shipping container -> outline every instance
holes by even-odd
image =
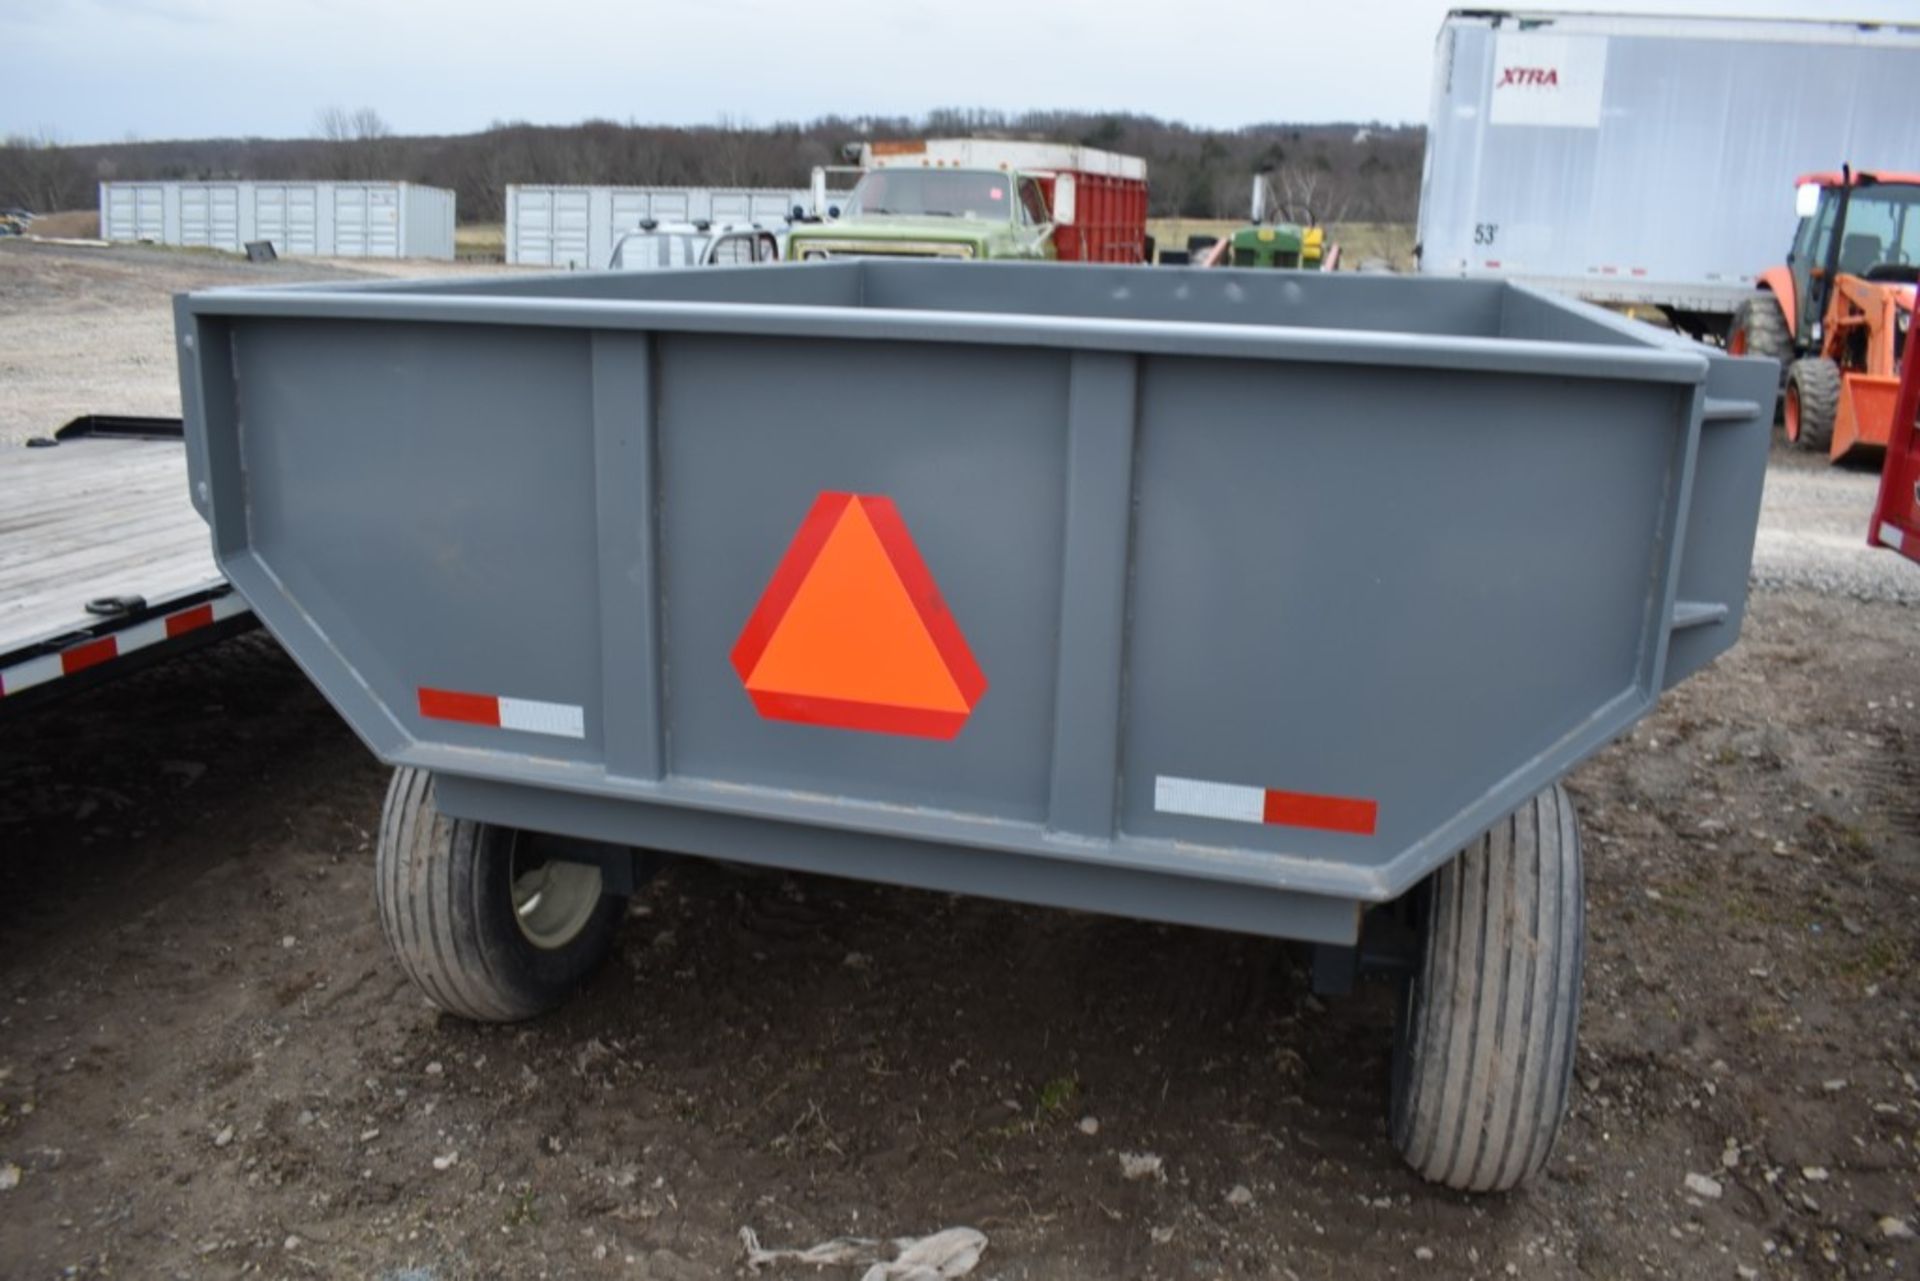
[[[795,208],[812,209],[812,192],[807,189],[654,187],[510,184],[506,190],[506,260],[509,264],[580,269],[607,269],[619,235],[638,228],[643,220],[670,223],[696,222],[773,224],[788,219]]]
[[[267,181],[257,182],[113,182],[100,184],[100,233],[106,240],[214,248],[239,254],[249,242],[269,241],[280,256],[305,256],[452,259],[456,196],[449,190],[403,182]]]
[[[1795,227],[1794,183],[1799,174],[1850,165],[1866,169],[1920,169],[1920,118],[1911,111],[1912,86],[1920,81],[1920,25],[1473,10],[1451,12],[1438,35],[1418,234],[1420,270],[1428,274],[1516,279],[1602,302],[1658,306],[1688,329],[1718,333],[1763,269],[1784,261]]]

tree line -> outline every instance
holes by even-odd
[[[1247,217],[1252,176],[1267,175],[1284,202],[1308,206],[1320,221],[1412,222],[1415,217],[1425,132],[1422,127],[1371,123],[1253,125],[1236,129],[1206,129],[1138,114],[937,110],[922,118],[829,116],[809,122],[756,126],[724,119],[712,125],[679,127],[592,120],[564,127],[502,121],[474,134],[397,136],[375,109],[329,108],[318,113],[311,138],[230,138],[62,146],[51,134],[0,141],[0,207],[19,205],[40,211],[94,207],[99,182],[138,180],[403,180],[453,189],[461,222],[501,221],[505,185],[559,183],[667,186],[803,187],[815,166],[845,163],[844,147],[858,141],[923,137],[986,136],[1073,142],[1142,157],[1148,162],[1153,216],[1212,218]]]

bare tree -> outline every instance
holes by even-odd
[[[1417,202],[1424,131],[1417,127],[1364,123],[1298,125],[1267,122],[1238,129],[1208,129],[1119,111],[1003,113],[952,107],[926,118],[833,116],[757,127],[737,117],[689,128],[605,119],[558,127],[500,120],[478,134],[428,138],[397,136],[376,109],[339,106],[317,110],[309,137],[296,139],[206,139],[63,146],[48,133],[0,145],[0,204],[46,209],[90,205],[96,180],[371,178],[405,180],[456,189],[458,214],[465,220],[498,220],[507,183],[803,186],[813,165],[845,162],[842,149],[848,142],[990,133],[1006,137],[1078,142],[1144,158],[1149,166],[1151,215],[1244,218],[1251,176],[1268,173],[1282,202],[1310,206],[1321,221],[1412,222]]]
[[[338,179],[359,180],[393,176],[385,172],[392,163],[392,129],[376,109],[365,106],[351,110],[334,104],[316,112],[315,132],[328,146],[330,176]]]
[[[1288,219],[1329,225],[1346,221],[1354,203],[1344,179],[1335,172],[1325,154],[1321,152],[1308,164],[1284,163],[1269,175],[1269,181],[1281,207],[1275,212]]]
[[[86,169],[51,129],[44,128],[34,133],[7,137],[0,144],[0,205],[19,204],[39,212],[66,210],[90,205]]]

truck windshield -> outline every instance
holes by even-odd
[[[700,235],[664,233],[630,233],[622,237],[616,247],[610,265],[612,269],[637,270],[700,265],[704,248],[708,238]]]
[[[843,217],[851,219],[891,215],[928,216],[1007,221],[1012,217],[1011,175],[992,171],[872,170],[861,179],[844,205]]]

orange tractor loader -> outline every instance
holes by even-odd
[[[1889,440],[1901,356],[1911,322],[1920,263],[1920,174],[1856,172],[1844,166],[1840,173],[1811,174],[1800,179],[1796,202],[1799,226],[1786,264],[1763,272],[1759,290],[1737,308],[1727,340],[1730,352],[1775,357],[1785,369],[1784,417],[1787,440],[1800,448],[1826,451],[1834,461],[1860,450],[1884,450]]]

